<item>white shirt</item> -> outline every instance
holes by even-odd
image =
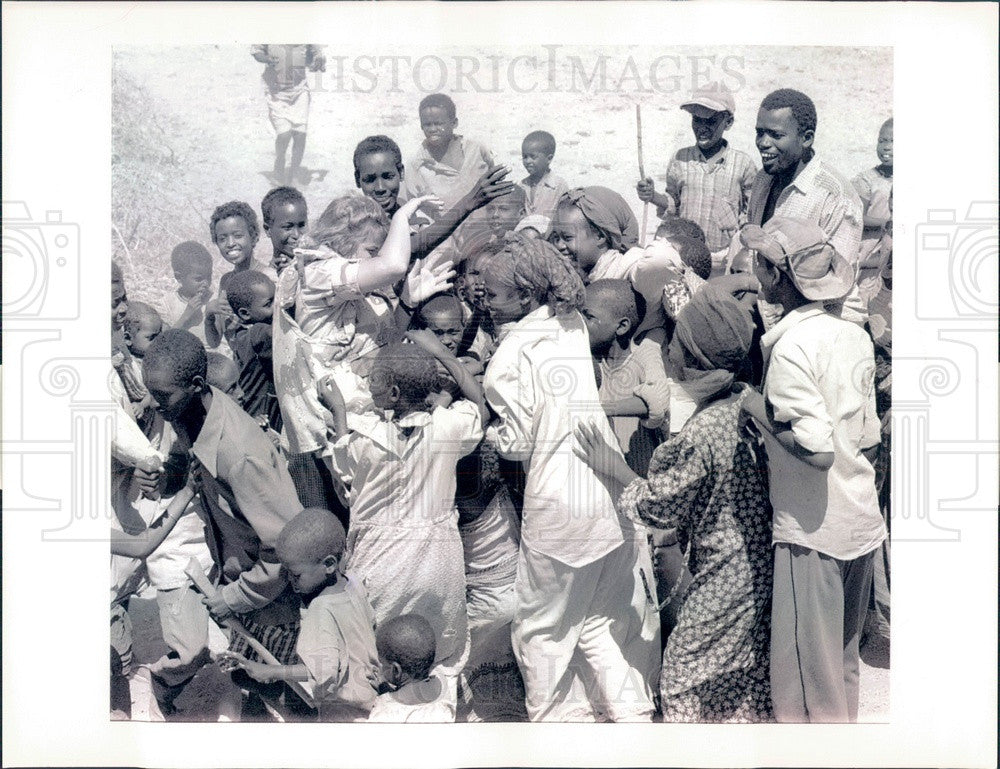
[[[842,560],[851,560],[874,550],[888,534],[878,504],[873,466],[860,452],[880,443],[880,423],[875,407],[873,346],[866,332],[855,324],[829,314],[820,303],[811,303],[789,312],[760,340],[767,364],[763,390],[764,398],[773,411],[773,421],[789,423],[797,444],[812,452],[834,452],[834,463],[829,470],[818,469],[789,454],[766,430],[762,430],[768,457],[771,502],[774,510],[773,541],[803,546]]]
[[[499,418],[487,431],[503,457],[524,462],[527,469],[521,537],[523,546],[575,568],[592,563],[621,545],[625,541],[614,501],[620,489],[612,489],[572,452],[575,444],[574,428],[583,419],[598,424],[609,444],[618,447],[600,403],[586,328],[578,312],[556,318],[548,306],[543,306],[501,330],[501,341],[487,368],[483,384],[488,403]]]

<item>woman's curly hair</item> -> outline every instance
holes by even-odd
[[[518,234],[512,238],[498,254],[490,259],[484,270],[501,284],[534,298],[541,304],[547,304],[556,315],[565,315],[583,306],[585,295],[584,284],[573,263],[548,242]]]
[[[381,206],[369,197],[357,195],[348,195],[333,199],[323,212],[310,232],[308,240],[318,245],[325,245],[344,257],[350,258],[354,257],[359,246],[374,233],[379,236],[379,242],[384,241],[388,232],[389,220]]]

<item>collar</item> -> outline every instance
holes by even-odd
[[[761,337],[760,343],[765,359],[768,358],[771,350],[777,342],[786,332],[799,323],[809,318],[825,314],[824,304],[820,302],[812,302],[799,307],[783,316],[778,323]]]
[[[526,177],[522,182],[523,185],[528,186],[541,186],[553,189],[557,188],[558,185],[552,180],[553,174],[549,169],[537,183],[536,185],[531,185],[530,180],[530,176]]]
[[[729,146],[727,140],[723,139],[722,142],[722,149],[710,158],[706,158],[700,147],[695,144],[694,147],[697,152],[699,162],[705,163],[710,165],[715,164],[723,164],[729,153]]]
[[[458,175],[459,170],[436,159],[431,155],[425,141],[420,144],[419,161],[418,165],[421,167],[432,167],[440,173],[449,173],[453,175]],[[453,137],[453,142],[457,142],[464,158],[465,153],[464,142],[464,136],[456,134]]]
[[[510,334],[519,332],[545,324],[555,316],[552,310],[548,305],[542,305],[520,319],[500,326],[497,330],[497,336],[498,342]]]
[[[789,184],[786,189],[794,188],[800,192],[805,194],[816,188],[816,178],[820,172],[822,164],[817,154],[814,153],[812,157],[802,170]]]
[[[214,386],[210,386],[212,401],[201,430],[191,449],[194,455],[211,476],[217,477],[217,469],[218,449],[222,442],[222,436],[228,397]]]

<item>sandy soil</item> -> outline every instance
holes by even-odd
[[[486,144],[517,180],[525,175],[520,162],[520,141],[529,130],[550,130],[559,144],[552,169],[573,185],[603,184],[624,193],[641,221],[642,209],[633,189],[637,178],[635,104],[642,104],[645,169],[662,188],[664,170],[673,151],[692,142],[688,117],[677,107],[699,68],[736,91],[736,121],[727,138],[757,161],[752,124],[761,98],[776,87],[796,87],[813,97],[819,114],[816,149],[848,178],[876,162],[874,147],[878,127],[892,112],[892,61],[889,49],[795,48],[657,49],[648,47],[577,49],[566,46],[555,52],[554,92],[544,90],[547,75],[521,68],[508,75],[513,57],[521,54],[546,58],[538,49],[443,49],[438,51],[452,91],[458,74],[454,55],[471,56],[483,66],[477,83],[489,89],[491,55],[502,63],[498,93],[476,93],[466,79],[463,93],[451,93],[458,106],[459,131]],[[263,174],[273,162],[273,137],[261,91],[261,67],[241,45],[160,48],[118,48],[113,66],[149,96],[150,114],[128,116],[151,124],[157,152],[118,154],[121,164],[113,167],[113,219],[119,231],[112,239],[114,257],[124,262],[132,298],[150,300],[173,288],[169,267],[169,250],[181,240],[196,239],[209,246],[216,260],[215,281],[225,266],[209,240],[208,219],[215,205],[238,198],[256,207],[270,186]],[[349,89],[371,87],[371,79],[346,76],[340,89],[331,65],[313,94],[305,164],[316,172],[304,191],[314,217],[333,197],[353,191],[352,149],[362,137],[382,132],[396,139],[408,159],[422,140],[416,116],[417,104],[425,94],[405,71],[394,90],[385,67],[369,95]],[[889,714],[889,675],[887,659],[867,651],[861,674],[860,721],[887,721]],[[138,660],[153,660],[164,650],[154,601],[133,601]],[[177,703],[183,718],[199,719],[210,715],[212,694],[220,684],[218,670],[208,667]],[[585,81],[600,64],[599,55],[605,55],[606,80]],[[348,74],[359,60],[349,51],[338,51]],[[419,59],[426,51],[394,50],[392,54]],[[650,72],[660,56],[659,80],[654,89]],[[255,255],[267,259],[269,243],[262,239]],[[155,181],[160,190],[140,189],[140,180]],[[536,83],[532,93],[518,94],[511,89]],[[433,69],[428,69],[423,84],[434,82]]]

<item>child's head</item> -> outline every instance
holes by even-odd
[[[761,103],[757,118],[756,131],[756,145],[761,155],[763,171],[771,175],[790,172],[800,161],[811,156],[817,121],[815,105],[807,95],[792,89],[779,89],[767,95]]]
[[[571,259],[586,273],[590,271],[602,255],[609,250],[624,252],[638,242],[638,223],[631,208],[621,195],[605,187],[593,186],[570,190],[560,199],[552,225],[549,240],[563,254]]]
[[[706,281],[710,277],[712,269],[712,256],[706,244],[702,241],[680,235],[674,235],[666,238],[677,251],[684,263],[697,275]]]
[[[548,305],[557,316],[570,313],[582,306],[585,294],[583,282],[571,261],[548,242],[517,235],[494,258],[490,259],[483,274],[486,305],[494,322],[499,325],[518,320],[541,305]]]
[[[261,323],[271,323],[275,290],[274,283],[263,273],[253,270],[247,270],[232,275],[226,287],[226,298],[234,313],[246,324]]]
[[[380,625],[376,632],[376,645],[382,669],[382,676],[386,682],[397,688],[413,681],[421,681],[427,678],[433,666],[436,653],[436,640],[433,628],[427,620],[419,615],[410,613],[391,618]]]
[[[446,149],[454,137],[454,130],[457,125],[456,107],[451,98],[444,94],[438,93],[426,96],[420,103],[418,112],[420,118],[421,128],[425,135],[427,145],[432,148],[442,150]]]
[[[233,265],[249,264],[252,258],[254,249],[259,237],[259,229],[257,217],[252,208],[247,203],[240,201],[230,201],[219,206],[213,211],[210,221],[210,232],[212,241],[217,247],[224,260]]]
[[[124,323],[124,338],[130,352],[135,358],[143,358],[151,343],[162,332],[162,319],[158,312],[149,304],[142,302],[130,302],[128,308]]]
[[[364,138],[356,147],[353,158],[355,181],[364,194],[377,202],[389,216],[396,210],[399,191],[404,174],[404,166],[400,149],[392,139],[382,134]]]
[[[369,387],[374,405],[384,411],[393,411],[397,417],[407,413],[426,409],[428,396],[437,390],[439,381],[436,359],[416,344],[390,344],[380,349],[375,358],[369,377]]]
[[[389,219],[380,205],[370,197],[354,195],[349,195],[333,199],[323,212],[310,234],[310,239],[330,248],[345,258],[366,259],[377,254],[387,235],[389,226]]]
[[[237,364],[230,358],[218,352],[208,351],[206,355],[207,359],[206,377],[208,384],[223,392],[239,402],[243,398],[243,392],[238,382],[240,370]]]
[[[294,259],[293,252],[308,226],[308,214],[306,201],[302,193],[293,187],[284,186],[272,189],[266,194],[261,203],[261,208],[263,227],[271,241],[273,249],[273,263],[278,273]]]
[[[275,549],[289,583],[295,592],[309,597],[337,581],[346,542],[345,528],[334,514],[325,509],[309,507],[302,510],[282,528]]]
[[[157,408],[167,421],[175,421],[187,410],[195,397],[203,393],[207,386],[207,358],[204,346],[194,335],[184,329],[167,329],[153,340],[146,352],[143,361],[143,378],[145,386],[157,404]]]
[[[463,249],[463,253],[468,255],[458,264],[457,269],[458,274],[455,281],[455,291],[460,298],[470,305],[480,305],[484,288],[482,274],[485,267],[489,260],[501,251],[505,245],[502,241],[491,241],[487,242],[476,242]]]
[[[438,294],[425,302],[419,307],[416,313],[416,318],[421,326],[433,332],[440,342],[453,354],[457,353],[464,331],[462,307],[460,300],[453,294]]]
[[[122,329],[127,314],[128,306],[128,302],[122,273],[118,264],[112,261],[111,270],[112,274],[111,281],[111,317],[112,331],[116,332]]]
[[[882,165],[892,168],[893,164],[893,119],[889,118],[882,125],[879,131],[877,145],[877,154]]]
[[[630,341],[645,311],[645,302],[632,288],[629,280],[619,279],[600,279],[586,286],[586,297],[581,311],[588,329],[591,349],[596,351],[604,349],[616,340],[625,345]]]
[[[696,90],[688,100],[682,104],[680,108],[692,114],[691,124],[697,145],[703,152],[714,151],[722,144],[724,132],[733,125],[735,106],[733,95],[729,90],[718,84],[711,84]]]
[[[704,232],[700,226],[692,220],[686,218],[673,216],[668,216],[658,226],[655,236],[657,238],[669,239],[675,236],[683,236],[706,242],[706,237]]]
[[[171,264],[175,278],[179,285],[179,291],[182,297],[190,298],[208,290],[210,286],[212,277],[212,258],[207,249],[199,243],[192,241],[185,241],[176,246],[171,253]]]
[[[550,133],[543,131],[532,131],[522,140],[522,162],[530,177],[534,179],[539,179],[547,173],[556,149],[555,139]]]
[[[493,199],[470,217],[465,236],[472,240],[476,240],[481,232],[486,234],[489,240],[495,241],[500,240],[509,232],[513,231],[525,214],[527,202],[525,190],[516,184],[509,193]]]

